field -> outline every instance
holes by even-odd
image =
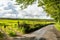
[[[53,24],[54,22],[54,20],[50,20],[42,19],[0,19],[0,29],[1,29],[11,36],[15,36],[16,34],[19,35],[16,33],[24,34],[25,33],[29,33],[36,30],[41,28],[47,25]]]

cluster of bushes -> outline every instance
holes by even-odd
[[[9,36],[14,37],[18,36],[16,34],[16,33],[11,31],[9,34]]]
[[[30,25],[32,24],[28,24],[24,22],[22,23],[24,24],[20,24],[18,21],[18,28],[22,28],[20,30],[23,28],[25,30],[21,31],[25,33],[30,33],[34,31],[39,29],[48,25],[54,24],[55,23],[45,24],[36,24],[33,26]]]
[[[26,33],[24,34],[29,33],[30,33],[39,29],[48,25],[53,24],[55,23],[45,24],[34,24],[35,25],[31,26],[33,24],[27,24],[29,23],[23,22],[22,24],[18,21],[16,25],[15,23],[15,27],[17,25],[18,30],[22,33]],[[15,31],[14,33],[13,30],[9,32],[9,35],[13,37],[17,36]],[[5,29],[7,26],[8,25],[2,24],[0,22],[0,26],[3,25]],[[0,37],[4,36],[0,33],[1,36]],[[16,29],[15,28],[15,30],[16,30]]]

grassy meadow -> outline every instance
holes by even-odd
[[[34,31],[43,27],[54,23],[54,20],[50,20],[42,19],[0,19],[0,29],[1,29],[7,33],[8,35],[12,36],[16,36],[17,33],[22,34],[29,33]]]

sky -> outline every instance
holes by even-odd
[[[51,19],[51,17],[49,16],[47,16],[46,12],[44,12],[42,7],[37,7],[37,2],[32,5],[29,5],[26,9],[22,10],[20,9],[19,5],[14,5],[16,4],[15,0],[14,1],[8,0],[0,0],[0,18],[26,18],[31,19],[29,18],[34,19]]]

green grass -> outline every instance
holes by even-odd
[[[28,30],[28,32],[32,30],[33,30],[43,27],[45,25],[52,23],[54,23],[54,20],[50,20],[42,19],[44,20],[40,19],[0,19],[0,28],[6,32],[8,34],[12,36],[15,36],[12,34],[15,34],[17,32],[21,34],[23,34]],[[19,23],[19,24],[23,25],[24,24],[25,26],[25,27],[22,26],[18,26],[18,21]],[[41,24],[39,26],[35,27],[36,26],[33,26],[37,24]],[[28,24],[29,25],[26,25],[27,23]],[[24,23],[26,23],[25,25]],[[28,28],[29,28],[30,29],[28,29]]]
[[[57,30],[60,31],[60,23],[57,23],[56,21],[55,25],[54,25]]]

